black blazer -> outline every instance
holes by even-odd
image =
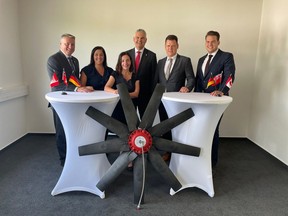
[[[144,48],[139,66],[137,74],[137,78],[139,79],[140,83],[140,91],[139,95],[140,99],[143,96],[147,95],[150,97],[152,94],[155,86],[152,85],[153,81],[155,80],[155,76],[157,64],[157,60],[156,55],[155,53],[145,48]],[[135,70],[135,48],[134,48],[127,51],[130,55],[132,58],[132,62]]]
[[[203,63],[207,55],[204,56],[199,59],[197,67],[196,79],[195,92],[203,92],[210,93],[216,90],[220,90],[221,91],[226,95],[228,95],[229,88],[224,86],[226,86],[226,82],[230,75],[231,75],[233,81],[234,81],[235,73],[235,65],[234,61],[233,54],[228,52],[225,52],[219,49],[209,66],[208,71],[208,72],[204,78],[202,67]],[[215,86],[210,86],[207,88],[208,81],[211,77],[215,77],[216,75],[221,74],[222,72],[222,77],[221,82],[219,85]]]
[[[195,82],[195,77],[192,66],[191,59],[187,57],[177,54],[177,56],[168,80],[166,80],[165,75],[164,68],[165,70],[165,64],[167,60],[167,57],[163,58],[164,59],[159,60],[156,71],[158,78],[158,82],[163,85],[165,86],[167,92],[177,92],[182,88],[180,87],[186,86],[189,90],[190,91],[194,88]]]
[[[69,83],[69,79],[72,74],[72,71],[75,77],[79,79],[79,62],[77,58],[73,57],[72,56],[72,60],[75,66],[75,70],[74,72],[68,61],[65,55],[60,51],[53,55],[48,58],[47,65],[47,69],[50,80],[52,80],[53,73],[56,72],[59,81],[59,85],[54,87],[51,87],[51,91],[73,91],[76,87],[75,85],[70,82]],[[66,74],[68,85],[66,86],[62,79],[62,77],[63,69],[66,73]]]

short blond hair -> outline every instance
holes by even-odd
[[[61,39],[66,37],[70,38],[75,39],[75,36],[71,34],[66,33],[61,35]]]

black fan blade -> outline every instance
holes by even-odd
[[[172,129],[177,126],[194,116],[194,113],[192,109],[190,108],[172,117],[161,122],[148,130],[152,136],[160,136],[164,134]]]
[[[145,176],[147,165],[146,167],[147,161],[147,155],[145,154],[141,154],[143,155],[139,155],[134,161],[133,169],[134,179],[134,204],[138,204],[140,199],[142,204],[144,203],[144,199],[145,183]],[[141,195],[143,189],[143,193],[142,200],[141,197]],[[144,175],[144,180],[143,178]]]
[[[129,131],[133,131],[133,130],[137,129],[139,123],[139,119],[133,103],[129,94],[127,87],[124,83],[121,83],[117,85],[118,92],[120,97],[122,107],[123,107],[124,112],[128,128]]]
[[[153,140],[153,145],[159,150],[161,150],[167,152],[171,152],[176,153],[193,156],[199,157],[201,148],[197,147],[196,147],[180,143],[161,138],[154,137]]]
[[[143,129],[150,128],[152,125],[154,121],[159,105],[160,105],[162,96],[165,91],[165,87],[163,85],[157,84],[152,95],[142,118],[140,123],[139,128]]]
[[[163,178],[170,187],[173,188],[174,191],[178,191],[182,186],[181,184],[169,168],[165,162],[155,148],[153,146],[150,149],[149,153],[148,151],[148,158],[155,169]]]
[[[136,153],[132,152],[124,152],[117,158],[107,172],[100,180],[96,185],[99,190],[103,192],[118,176],[122,173],[125,168],[127,168],[128,163],[135,159],[138,155]]]
[[[86,114],[98,122],[111,131],[115,133],[121,138],[125,138],[127,137],[129,132],[126,125],[119,121],[100,111],[91,106],[87,109]]]
[[[95,154],[106,153],[112,153],[116,152],[129,151],[129,146],[127,145],[127,141],[125,141],[119,138],[114,138],[116,139],[109,139],[109,140],[91,144],[86,145],[78,147],[79,152],[79,156]]]

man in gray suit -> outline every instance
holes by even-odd
[[[158,82],[164,86],[167,92],[178,92],[187,93],[191,91],[194,87],[195,83],[195,77],[192,66],[191,59],[187,57],[178,54],[177,52],[179,45],[177,36],[173,35],[168,35],[165,40],[165,48],[167,56],[159,61],[157,67],[156,73],[158,78]],[[159,116],[161,121],[162,121],[168,118],[166,111],[162,103],[161,103],[159,107]],[[172,140],[171,131],[162,136],[167,139]],[[165,159],[167,158],[163,157]]]
[[[193,88],[195,84],[195,78],[191,61],[191,59],[187,57],[178,54],[177,52],[179,45],[177,36],[173,35],[168,35],[165,40],[165,48],[167,56],[159,61],[158,63],[156,72],[158,76],[158,82],[166,87],[166,92],[180,92],[185,93],[190,92]]]
[[[135,33],[133,40],[135,48],[128,50],[128,52],[134,61],[132,62],[136,73],[138,78],[140,82],[140,90],[139,95],[137,99],[137,105],[140,116],[142,118],[153,92],[155,86],[150,83],[155,79],[155,74],[157,63],[156,54],[144,47],[147,41],[146,31],[142,29],[138,29]],[[139,59],[137,61],[137,55]]]
[[[81,87],[79,80],[79,64],[78,59],[72,56],[72,55],[75,50],[75,36],[68,34],[62,34],[60,41],[60,50],[53,55],[49,57],[47,64],[47,69],[50,80],[51,91],[61,91],[65,92],[67,91],[88,92],[93,91],[93,87]],[[56,135],[56,143],[61,163],[62,167],[65,161],[66,155],[66,140],[64,130],[61,122],[59,117],[56,112],[52,107],[54,123]],[[76,83],[79,82],[79,85]]]

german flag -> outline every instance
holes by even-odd
[[[211,76],[208,81],[206,89],[210,86],[215,86],[215,81],[212,76]]]
[[[80,87],[81,85],[79,80],[73,75],[71,75],[69,79],[69,83],[70,82],[76,86],[76,87]]]

